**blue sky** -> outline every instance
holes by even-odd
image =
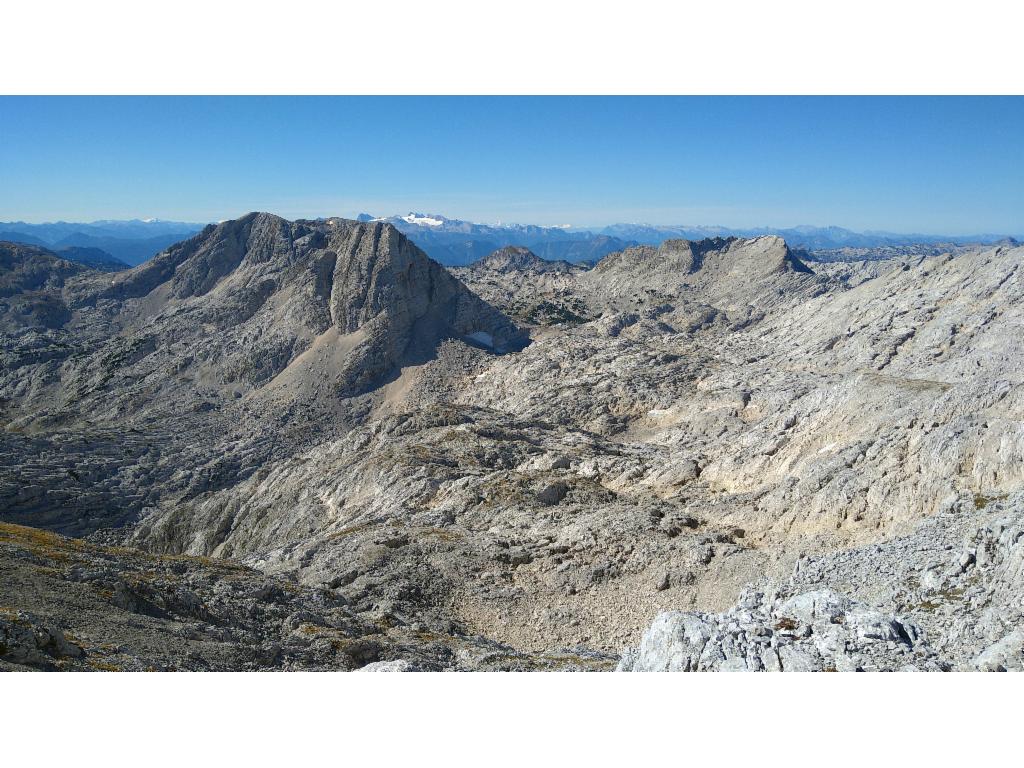
[[[268,210],[289,217],[384,215],[417,210],[473,220],[590,226],[621,222],[786,226],[808,224],[935,234],[1024,233],[1024,98],[696,98],[692,97],[404,98],[0,98],[0,219],[30,221],[149,217],[195,221],[221,220],[252,210]]]

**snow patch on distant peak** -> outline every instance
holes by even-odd
[[[440,226],[444,224],[444,219],[442,219],[420,213],[409,213],[408,215],[401,217],[403,221],[412,224],[435,227]]]

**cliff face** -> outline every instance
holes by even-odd
[[[521,342],[518,329],[387,224],[339,220],[290,222],[270,214],[256,213],[214,226],[164,252],[140,267],[97,279],[81,281],[66,290],[52,280],[49,293],[72,313],[60,327],[91,346],[61,369],[59,385],[89,396],[99,389],[117,399],[139,379],[163,373],[163,382],[154,380],[166,394],[172,389],[187,397],[207,388],[246,394],[272,381],[315,344],[323,352],[344,346],[340,368],[328,383],[342,393],[365,391],[407,359],[423,359],[445,338],[467,336],[500,351]]]

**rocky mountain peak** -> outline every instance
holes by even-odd
[[[147,264],[115,277],[104,292],[108,297],[125,299],[151,297],[150,305],[193,299],[213,294],[212,303],[267,303],[273,296],[290,305],[292,316],[310,319],[309,329],[321,334],[331,325],[344,335],[375,321],[387,325],[389,332],[405,339],[416,324],[433,326],[438,332],[462,335],[485,330],[499,347],[517,338],[518,333],[512,324],[482,302],[389,223],[380,221],[362,222],[338,218],[289,221],[269,213],[251,213],[240,218],[211,225],[192,238],[169,248]]]
[[[708,238],[697,241],[682,239],[667,239],[659,246],[636,246],[606,256],[595,267],[595,273],[628,271],[657,272],[677,274],[693,274],[703,269],[706,263],[718,270],[724,266],[737,271],[747,270],[755,273],[794,272],[811,273],[810,269],[793,254],[782,237],[771,235],[748,239],[732,237],[724,238]]]
[[[62,258],[44,247],[10,242],[0,242],[0,330],[11,331],[34,327],[56,328],[68,320],[70,313],[61,296],[66,282],[91,271],[88,267]]]
[[[518,246],[506,246],[495,251],[471,265],[473,269],[500,272],[532,271],[539,272],[564,272],[572,269],[572,265],[564,261],[553,261],[542,259],[527,248]]]
[[[44,247],[13,242],[0,241],[0,295],[11,295],[20,290],[33,290],[43,288],[48,285],[59,286],[69,277],[85,272],[87,268],[70,260],[64,259],[57,254]]]
[[[610,298],[630,296],[639,292],[665,297],[685,295],[709,305],[718,307],[763,306],[797,294],[805,295],[819,290],[819,279],[789,248],[784,240],[777,236],[763,236],[750,239],[734,238],[710,238],[697,241],[682,239],[667,240],[658,247],[638,246],[605,256],[586,277],[593,291]]]
[[[747,240],[731,238],[732,242],[726,252],[732,257],[734,268],[746,269],[756,273],[772,274],[789,272],[794,273],[813,274],[812,270],[796,256],[782,237],[775,235],[766,235]]]
[[[484,302],[387,222],[358,222],[339,218],[290,221],[269,213],[257,212],[204,228],[200,233],[165,250],[144,265],[117,274],[93,274],[47,299],[65,308],[48,313],[50,328],[70,324],[94,338],[95,349],[83,351],[65,375],[76,380],[81,396],[109,391],[126,396],[149,377],[165,395],[161,403],[202,401],[211,404],[249,394],[280,407],[299,399],[314,407],[371,391],[401,366],[430,359],[443,340],[456,338],[498,353],[523,343],[519,329],[497,310]],[[122,397],[119,408],[136,408],[137,399]],[[108,324],[120,331],[111,339]]]

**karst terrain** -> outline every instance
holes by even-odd
[[[511,245],[464,267],[443,268],[387,221],[299,220],[255,213],[208,227],[131,269],[103,272],[33,245],[0,242],[0,669],[109,670],[481,670],[678,671],[1020,670],[1024,658],[1024,246],[1000,245],[814,256],[774,236],[677,240],[610,253],[592,266],[543,259]]]

